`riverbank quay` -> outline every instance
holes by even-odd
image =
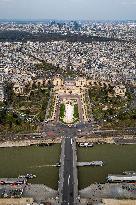
[[[9,204],[16,205],[24,205],[28,204],[33,205],[31,204],[36,205],[38,204],[34,203],[34,202],[32,198],[0,198],[0,204],[3,205],[11,205]]]
[[[13,147],[23,147],[35,145],[44,146],[53,144],[57,144],[62,142],[62,137],[51,138],[35,137],[30,137],[32,138],[27,137],[26,139],[26,137],[22,138],[24,137],[19,138],[13,137],[12,138],[7,140],[6,136],[5,138],[4,136],[1,140],[0,138],[0,148]],[[127,144],[136,144],[136,135],[131,135],[117,136],[111,137],[113,136],[100,136],[88,135],[82,136],[82,135],[76,137],[76,141],[78,144],[81,143],[88,143],[105,144],[103,143],[112,144],[116,144],[120,145]]]
[[[57,203],[57,201],[58,191],[52,189],[43,184],[25,184],[21,185],[0,185],[0,200],[4,199],[2,204],[7,204],[6,201],[8,202],[9,199],[11,198],[14,203],[12,204],[19,204],[24,205],[26,201],[25,199],[30,199],[28,200],[29,204],[33,204],[33,201],[35,204],[44,203],[49,203],[53,205],[56,205]],[[15,199],[21,199],[19,200],[15,201],[17,200]],[[5,202],[4,200],[5,198]],[[8,200],[6,200],[7,198]]]
[[[48,145],[61,143],[61,138],[50,138],[34,139],[35,138],[31,139],[20,139],[20,140],[18,139],[6,140],[6,137],[5,139],[1,141],[0,139],[0,148],[13,147],[25,147],[35,145],[43,146],[46,145],[44,146]]]
[[[81,143],[96,143],[101,144],[105,143],[110,144],[136,144],[136,135],[113,135],[115,136],[108,134],[103,135],[99,134],[88,134],[84,135],[80,134],[76,139],[76,140],[78,144]]]
[[[136,205],[136,200],[125,200],[111,199],[104,199],[102,200],[103,204],[104,205]]]
[[[52,202],[51,204],[57,204],[58,192],[58,191],[52,189],[43,184],[27,184],[29,185],[25,186],[23,194],[23,197],[33,198],[35,202],[39,203]]]
[[[79,191],[80,199],[80,203],[85,205],[89,204],[94,205],[101,204],[101,205],[106,203],[103,203],[103,199],[120,199],[121,201],[131,199],[135,200],[136,203],[136,184],[124,183],[106,183],[104,184],[93,184],[88,187],[83,189]],[[130,204],[128,204],[126,205],[131,205],[131,201]],[[108,202],[107,205],[109,205]],[[109,204],[111,205],[113,203]],[[120,205],[119,202],[118,204]],[[113,204],[115,204],[114,202]],[[123,204],[122,202],[121,204]]]

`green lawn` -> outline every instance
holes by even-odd
[[[62,104],[60,106],[60,114],[59,118],[63,123],[63,121],[65,114],[65,106],[66,105]]]
[[[79,119],[79,113],[78,108],[78,104],[75,104],[74,107],[74,121],[78,121]]]

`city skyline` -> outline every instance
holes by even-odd
[[[79,20],[135,20],[136,18],[135,10],[136,8],[136,0],[118,0],[120,1],[114,0],[101,0],[103,1],[97,0],[68,0],[66,1],[62,0],[58,0],[56,5],[56,0],[45,0],[47,1],[42,0],[36,1],[38,0],[29,0],[29,2],[26,0],[0,0],[0,19],[20,19],[24,20],[39,19],[56,19],[67,20],[65,19],[72,20],[72,19]]]

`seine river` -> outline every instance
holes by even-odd
[[[123,171],[136,171],[136,145],[109,145],[105,144],[103,145],[95,145],[94,147],[90,148],[79,148],[78,151],[78,161],[89,161],[100,160],[104,161],[105,165],[102,167],[81,167],[78,169],[79,183],[79,188],[81,189],[86,187],[93,183],[97,182],[100,183],[106,182],[106,178],[108,174],[122,174]]]
[[[58,185],[59,173],[59,169],[56,167],[47,167],[46,165],[56,164],[59,160],[60,152],[60,144],[50,146],[42,147],[34,146],[18,148],[0,148],[0,177],[16,177],[20,174],[30,173],[35,174],[37,177],[29,182],[33,183],[40,183],[45,184],[50,187],[57,189]],[[126,170],[130,171],[131,170],[136,171],[136,145],[123,145],[125,146],[117,145],[108,145],[96,145],[91,148],[78,148],[78,161],[84,161],[103,160],[106,166],[100,167],[86,167],[78,168],[79,184],[79,189],[89,186],[91,183],[100,182],[102,183],[106,181],[106,176],[107,178],[108,173],[113,174],[120,174]]]
[[[1,148],[0,151],[0,177],[17,177],[18,175],[22,175],[27,173],[31,173],[36,175],[37,177],[34,179],[29,182],[36,183],[41,183],[51,187],[55,189],[57,189],[58,185],[59,172],[58,168],[54,167],[48,167],[45,165],[55,164],[59,162],[60,150],[60,146],[58,143],[57,145],[47,146],[42,147],[34,146],[18,148]]]

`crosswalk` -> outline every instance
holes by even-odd
[[[66,139],[70,139],[72,137],[63,137]]]

